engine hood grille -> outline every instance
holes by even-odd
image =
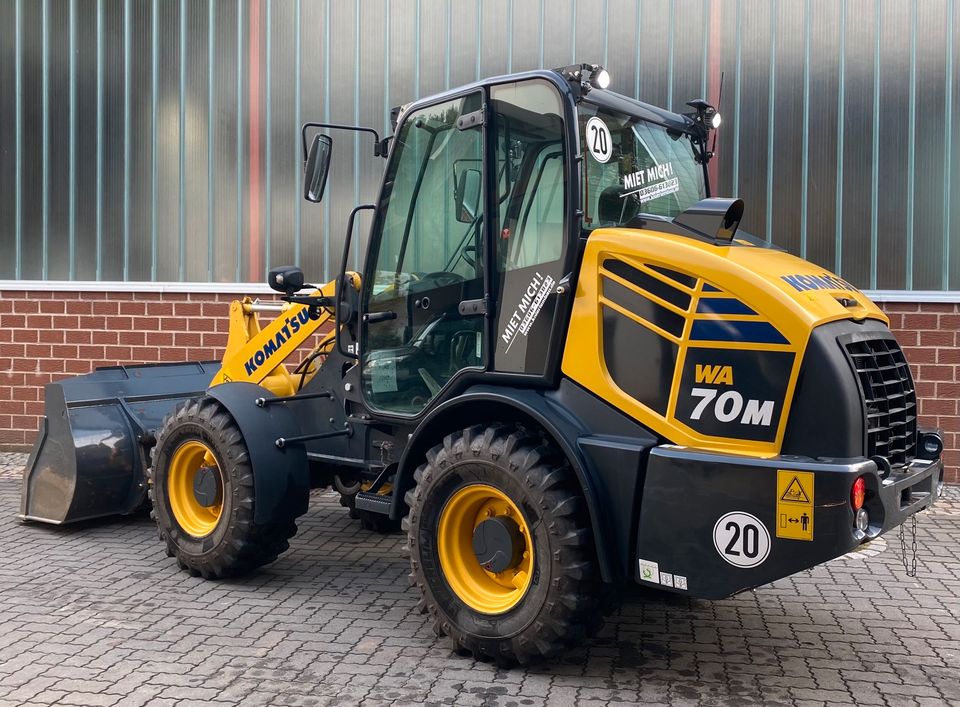
[[[915,457],[917,433],[917,406],[915,389],[909,366],[896,340],[892,338],[871,338],[849,341],[844,346],[856,373],[863,397],[867,430],[867,456],[881,456],[886,458],[893,467],[908,464]]]

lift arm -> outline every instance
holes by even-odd
[[[315,333],[330,322],[334,315],[332,307],[319,309],[319,316],[311,317],[309,305],[282,303],[261,303],[245,298],[231,302],[229,335],[220,370],[211,382],[211,386],[234,381],[243,381],[262,385],[278,395],[291,395],[299,388],[283,362]],[[333,345],[335,330],[331,328],[319,341],[310,354],[321,352]],[[311,293],[312,296],[334,297],[336,281],[331,281]],[[259,313],[277,313],[275,319],[261,329]],[[359,275],[348,272],[348,279],[353,287],[359,287]],[[304,371],[306,378],[312,377],[314,370]],[[305,360],[305,365],[309,368],[311,364]]]

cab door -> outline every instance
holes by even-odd
[[[483,110],[483,94],[476,92],[418,109],[406,116],[396,135],[371,236],[361,299],[361,381],[365,402],[374,410],[392,415],[415,416],[462,370],[483,368],[488,345],[482,308],[468,305],[485,297],[483,232],[484,137],[481,120],[458,123],[458,119]]]
[[[492,138],[497,187],[494,242],[495,262],[493,275],[496,309],[492,368],[498,372],[545,378],[558,368],[570,297],[564,298],[563,277],[573,274],[576,236],[570,231],[570,192],[575,180],[565,133],[564,102],[556,86],[542,77],[491,86]]]

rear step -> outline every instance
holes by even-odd
[[[392,496],[360,491],[356,494],[355,505],[356,509],[384,515],[389,515],[392,502]]]

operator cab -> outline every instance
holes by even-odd
[[[380,417],[415,419],[454,386],[492,373],[548,382],[556,379],[571,300],[567,295],[576,273],[581,239],[593,227],[627,225],[640,216],[668,221],[707,195],[705,131],[700,113],[682,116],[591,87],[573,67],[552,72],[538,72],[499,78],[420,101],[398,110],[395,137],[375,143],[375,153],[389,157],[372,225],[359,300],[358,326],[360,385],[365,405]],[[308,159],[308,200],[317,201],[326,175],[315,178]],[[318,146],[328,157],[330,142]]]
[[[411,106],[400,116],[379,200],[364,277],[366,283],[361,299],[361,378],[365,400],[373,409],[388,415],[417,416],[453,379],[489,369],[531,375],[544,374],[559,281],[568,270],[566,142],[564,104],[558,85],[541,77],[476,88]]]

